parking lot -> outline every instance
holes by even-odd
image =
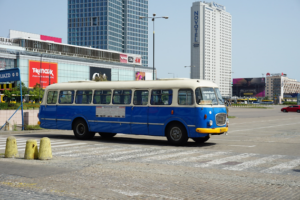
[[[24,152],[26,140],[47,137],[51,139],[53,159],[48,161],[0,158],[0,188],[1,198],[8,199],[22,199],[26,198],[39,199],[170,199],[300,199],[300,133],[299,129],[300,121],[300,113],[280,113],[281,106],[271,106],[267,109],[257,108],[229,108],[229,115],[236,118],[230,118],[229,131],[227,135],[212,136],[210,140],[204,144],[198,145],[190,139],[186,146],[181,147],[171,146],[164,137],[155,137],[119,134],[113,139],[106,140],[97,135],[93,140],[85,141],[76,140],[71,131],[48,130],[24,132],[0,132],[0,153],[4,154],[5,140],[9,135],[16,135],[20,156]]]

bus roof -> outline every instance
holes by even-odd
[[[169,79],[167,80],[145,81],[98,81],[100,82],[92,81],[75,81],[64,83],[59,83],[53,84],[47,87],[46,90],[60,90],[65,89],[63,90],[70,89],[68,90],[81,89],[144,89],[148,88],[155,89],[161,89],[182,88],[186,88],[209,87],[218,87],[216,84],[210,81],[205,80],[189,79]]]

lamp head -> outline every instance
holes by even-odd
[[[163,18],[168,19],[169,17],[168,16],[164,16]]]

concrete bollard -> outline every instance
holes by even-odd
[[[45,137],[40,140],[40,145],[38,155],[38,159],[43,160],[48,160],[52,158],[52,154],[51,145],[50,139],[46,137]]]
[[[5,154],[5,158],[12,158],[19,157],[17,145],[16,138],[12,136],[11,136],[7,138],[6,145]]]
[[[27,140],[26,145],[25,153],[24,155],[24,159],[29,159],[29,160],[33,159],[37,159],[38,157],[38,150],[37,141],[35,140]]]

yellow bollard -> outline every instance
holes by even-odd
[[[6,145],[5,154],[5,158],[10,158],[19,157],[17,145],[16,138],[12,136],[11,136],[7,138]]]
[[[29,160],[33,159],[37,159],[38,157],[38,152],[37,141],[35,140],[27,140],[26,145],[25,153],[24,155],[24,159],[29,159]]]
[[[43,160],[47,160],[52,158],[51,143],[49,138],[45,137],[40,140],[40,145],[38,155],[38,159]]]

